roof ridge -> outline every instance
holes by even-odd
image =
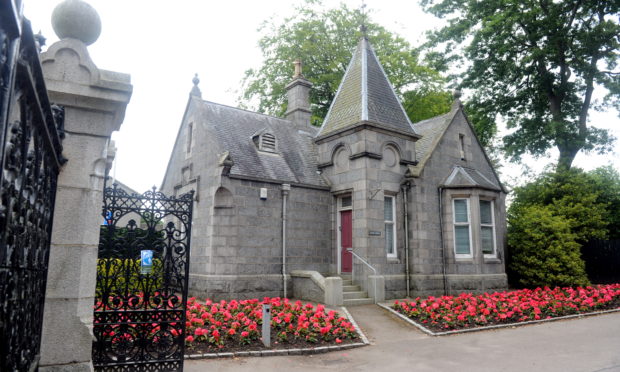
[[[206,103],[224,107],[253,114],[254,114],[271,118],[289,122],[293,122],[292,121],[285,118],[275,116],[262,113],[241,108],[215,102],[203,99],[199,99],[204,103]]]

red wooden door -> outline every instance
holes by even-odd
[[[348,210],[348,211],[340,211],[341,235],[341,272],[350,273],[352,270],[352,254],[346,249],[352,247],[352,211]]]

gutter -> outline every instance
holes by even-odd
[[[440,237],[440,243],[442,255],[442,271],[443,279],[444,295],[449,295],[447,283],[446,270],[446,261],[445,246],[443,232],[443,211],[442,196],[444,188],[441,186],[438,187],[439,213]]]
[[[403,197],[404,223],[404,227],[405,235],[404,233],[405,243],[405,258],[406,284],[406,297],[409,298],[410,296],[410,276],[409,253],[409,237],[408,202],[408,192],[411,187],[411,183],[408,181],[406,181],[401,184],[401,189],[403,193]]]
[[[283,297],[287,298],[286,268],[286,234],[287,212],[286,214],[287,206],[287,201],[289,193],[291,188],[290,184],[282,184],[282,239],[282,270],[283,292]]]

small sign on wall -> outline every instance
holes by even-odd
[[[153,251],[151,250],[141,250],[141,274],[149,274],[152,272],[153,262]]]
[[[369,231],[369,236],[379,236],[383,235],[381,233],[381,231],[371,231],[373,230]]]

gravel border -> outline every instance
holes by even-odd
[[[271,350],[245,351],[214,353],[191,354],[187,354],[183,357],[187,360],[190,359],[211,359],[222,358],[245,357],[281,356],[292,355],[308,355],[324,353],[333,351],[344,350],[365,346],[370,344],[367,338],[361,329],[360,329],[352,316],[345,307],[341,307],[340,309],[344,315],[355,327],[356,331],[362,342],[340,345],[325,346],[302,348],[283,349]]]
[[[441,336],[465,333],[475,332],[494,329],[517,327],[532,324],[536,324],[555,321],[599,315],[620,312],[620,308],[608,310],[587,313],[570,315],[545,319],[527,321],[505,324],[487,326],[440,332],[434,332],[404,315],[398,312],[390,307],[391,303],[381,303],[377,305],[385,309],[412,325],[416,327],[425,333],[431,336]]]

